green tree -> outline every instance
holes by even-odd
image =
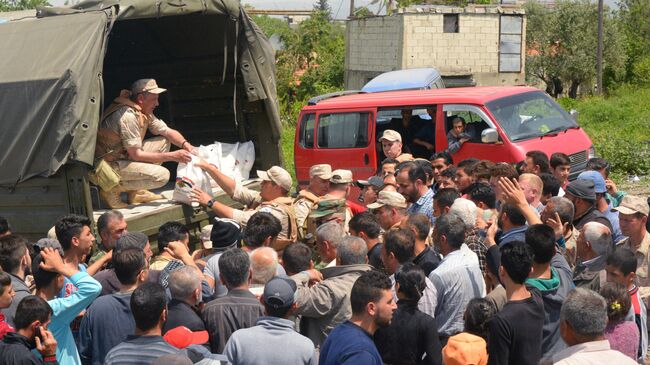
[[[527,69],[529,80],[538,79],[546,83],[548,92],[557,97],[566,90],[570,97],[575,98],[581,90],[585,92],[593,85],[596,76],[597,8],[596,4],[588,0],[559,0],[554,9],[547,9],[534,2],[526,3],[527,17],[527,42],[528,46]],[[604,34],[603,67],[611,82],[623,77],[626,57],[623,34],[613,12],[606,8],[604,15]]]
[[[645,68],[648,61],[644,59],[650,56],[650,1],[646,0],[619,0],[619,14],[621,22],[626,38],[625,44],[627,57],[626,68],[626,77],[628,81],[637,82],[639,68]]]
[[[323,13],[325,14],[328,21],[331,21],[331,8],[329,4],[328,0],[317,0],[313,8],[318,11]]]
[[[0,0],[0,11],[13,11],[30,9],[34,9],[39,6],[47,6],[50,4],[45,0]]]

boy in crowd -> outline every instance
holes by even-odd
[[[15,295],[11,281],[11,277],[6,273],[0,270],[0,309],[4,309],[9,307],[12,303],[13,299]],[[2,340],[6,334],[10,332],[14,332],[14,328],[5,321],[5,315],[0,312],[0,340]]]

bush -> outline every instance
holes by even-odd
[[[650,174],[650,105],[639,101],[644,100],[650,100],[650,88],[642,88],[626,85],[614,91],[607,97],[588,97],[578,100],[559,99],[560,104],[566,109],[577,109],[580,113],[578,121],[590,137],[598,155],[608,160],[612,165],[612,170],[617,173],[624,174],[636,174],[643,175]]]
[[[650,85],[650,56],[645,56],[647,57],[642,58],[634,63],[632,72],[633,76],[633,80],[640,85]]]

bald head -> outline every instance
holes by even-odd
[[[599,255],[608,255],[613,245],[612,234],[608,227],[598,222],[588,222],[582,227],[581,234],[586,242],[590,245],[593,251]]]
[[[277,253],[273,248],[267,247],[261,247],[254,250],[251,255],[252,283],[255,284],[266,284],[269,280],[275,276],[279,262]]]

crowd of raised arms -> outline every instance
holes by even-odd
[[[648,213],[648,198],[625,194],[609,178],[609,162],[597,157],[588,161],[586,170],[570,181],[571,160],[566,154],[531,151],[519,165],[471,159],[455,162],[447,152],[436,153],[428,161],[391,153],[391,138],[383,138],[385,158],[376,177],[353,182],[352,172],[321,164],[311,167],[309,185],[290,198],[291,176],[279,166],[258,173],[263,182],[260,194],[224,177],[218,168],[203,161],[196,162],[234,199],[245,204],[245,209],[233,209],[216,201],[208,192],[194,190],[194,199],[218,216],[198,232],[199,227],[169,221],[159,227],[153,251],[147,234],[130,230],[121,210],[108,210],[94,223],[84,216],[68,215],[57,220],[46,237],[34,242],[12,232],[12,222],[0,217],[0,364],[270,364],[375,365],[438,364],[649,364],[647,310],[650,293]]]

